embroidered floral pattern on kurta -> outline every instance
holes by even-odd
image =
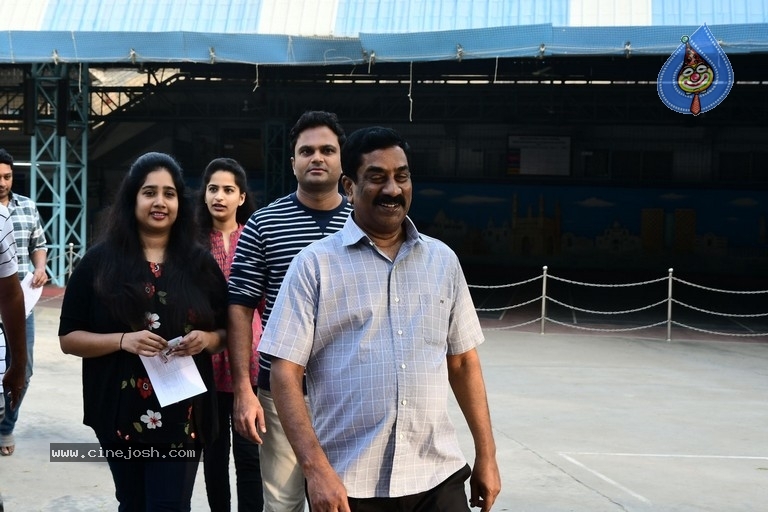
[[[210,233],[211,252],[227,280],[229,277],[231,264],[234,258],[235,249],[244,226],[238,223],[238,228],[229,235],[229,253],[225,248],[223,233],[214,229]],[[228,348],[219,353],[212,354],[212,360],[214,372],[214,380],[218,391],[233,392],[233,386]],[[256,386],[258,379],[258,345],[262,331],[260,312],[255,312],[252,323],[252,347],[250,361],[249,373],[252,386]]]
[[[161,408],[150,380],[140,358],[125,358],[126,363],[122,367],[121,391],[117,435],[127,441],[155,442],[159,443],[189,441],[196,437],[191,424],[192,408],[191,399],[186,400]],[[166,339],[170,339],[181,334],[185,334],[194,328],[194,314],[190,313],[185,324],[182,328],[184,332],[174,331],[167,318],[169,302],[173,299],[164,291],[165,286],[161,264],[149,263],[148,281],[143,286],[151,307],[144,315],[144,323],[137,330],[145,329],[155,332]]]

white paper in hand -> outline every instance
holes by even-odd
[[[25,313],[27,318],[30,315],[34,307],[39,300],[41,296],[43,288],[42,286],[34,288],[32,286],[32,282],[34,275],[28,272],[21,282],[21,286],[23,291],[25,306]]]
[[[204,393],[207,389],[203,380],[195,364],[192,356],[174,356],[164,360],[159,355],[152,357],[140,356],[161,407]]]

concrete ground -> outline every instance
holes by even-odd
[[[498,323],[485,321],[487,341],[480,348],[493,420],[503,487],[493,510],[551,512],[675,511],[750,512],[765,508],[768,500],[768,348],[767,340],[689,339],[666,342],[662,332],[646,338],[607,334],[505,330]],[[99,511],[116,509],[113,485],[105,462],[49,462],[49,443],[96,442],[92,431],[83,425],[79,358],[61,354],[57,337],[60,291],[48,289],[36,310],[35,374],[22,408],[16,432],[16,454],[0,458],[0,488],[7,511]],[[472,462],[471,438],[456,407],[452,410],[468,460]],[[202,474],[200,470],[193,499],[192,511],[208,511]]]

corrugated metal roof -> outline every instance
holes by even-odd
[[[39,32],[9,32],[0,39],[0,63],[29,63],[44,62],[133,63],[148,62],[171,63],[189,62],[204,63],[296,64],[315,65],[342,64],[364,64],[372,57],[377,62],[407,62],[508,57],[599,55],[624,56],[628,42],[634,55],[668,55],[678,47],[682,36],[692,34],[698,26],[632,27],[554,27],[550,25],[531,25],[527,26],[397,34],[360,34],[360,38],[300,37],[264,34],[213,34],[190,32],[47,32],[43,38]],[[768,24],[724,25],[709,27],[727,53],[768,53]]]
[[[0,4],[0,30],[169,32],[174,31],[356,37],[360,33],[410,33],[545,24],[561,27],[709,25],[768,23],[768,0],[426,0],[102,0],[3,0]]]
[[[505,26],[530,25],[549,23],[555,25],[566,25],[568,21],[568,9],[570,0],[532,1],[511,1],[487,0],[483,1],[449,0],[436,1],[420,0],[406,2],[394,0],[339,0],[339,8],[336,23],[336,35],[355,35],[362,33],[407,33],[485,28]]]
[[[651,25],[689,25],[740,24],[763,23],[768,22],[768,2],[762,0],[652,0],[652,14]]]
[[[60,0],[51,0],[44,14],[41,26],[43,30],[56,31],[107,31],[165,32],[174,31],[229,33],[256,33],[262,2],[257,0]]]
[[[315,0],[311,2],[303,0],[263,0],[259,21],[258,32],[272,34],[287,34],[307,36],[326,36],[339,35],[334,33],[334,28],[338,3],[338,0]]]
[[[7,30],[7,36],[0,36],[0,63],[17,63],[55,61],[100,63],[141,62],[233,62],[263,64],[309,64],[364,63],[372,53],[379,62],[559,55],[623,55],[628,41],[634,54],[668,54],[679,45],[680,39],[706,22],[727,52],[768,52],[768,0],[549,0],[327,0],[57,0],[2,0],[0,7],[0,30]]]
[[[5,0],[0,3],[0,28],[7,30],[43,30],[42,21],[49,4],[49,0]]]
[[[581,27],[586,26],[646,26],[651,24],[651,3],[660,3],[660,0],[631,1],[601,0],[570,0],[569,16],[567,26]]]

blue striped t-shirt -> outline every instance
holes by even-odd
[[[337,209],[326,211],[315,210],[304,206],[293,193],[277,200],[253,213],[241,233],[230,272],[229,285],[229,304],[240,305],[255,309],[265,297],[265,307],[262,317],[262,326],[266,326],[282,281],[293,258],[306,246],[340,230],[353,208],[345,196]],[[258,387],[268,391],[271,365],[269,358],[260,355]]]

